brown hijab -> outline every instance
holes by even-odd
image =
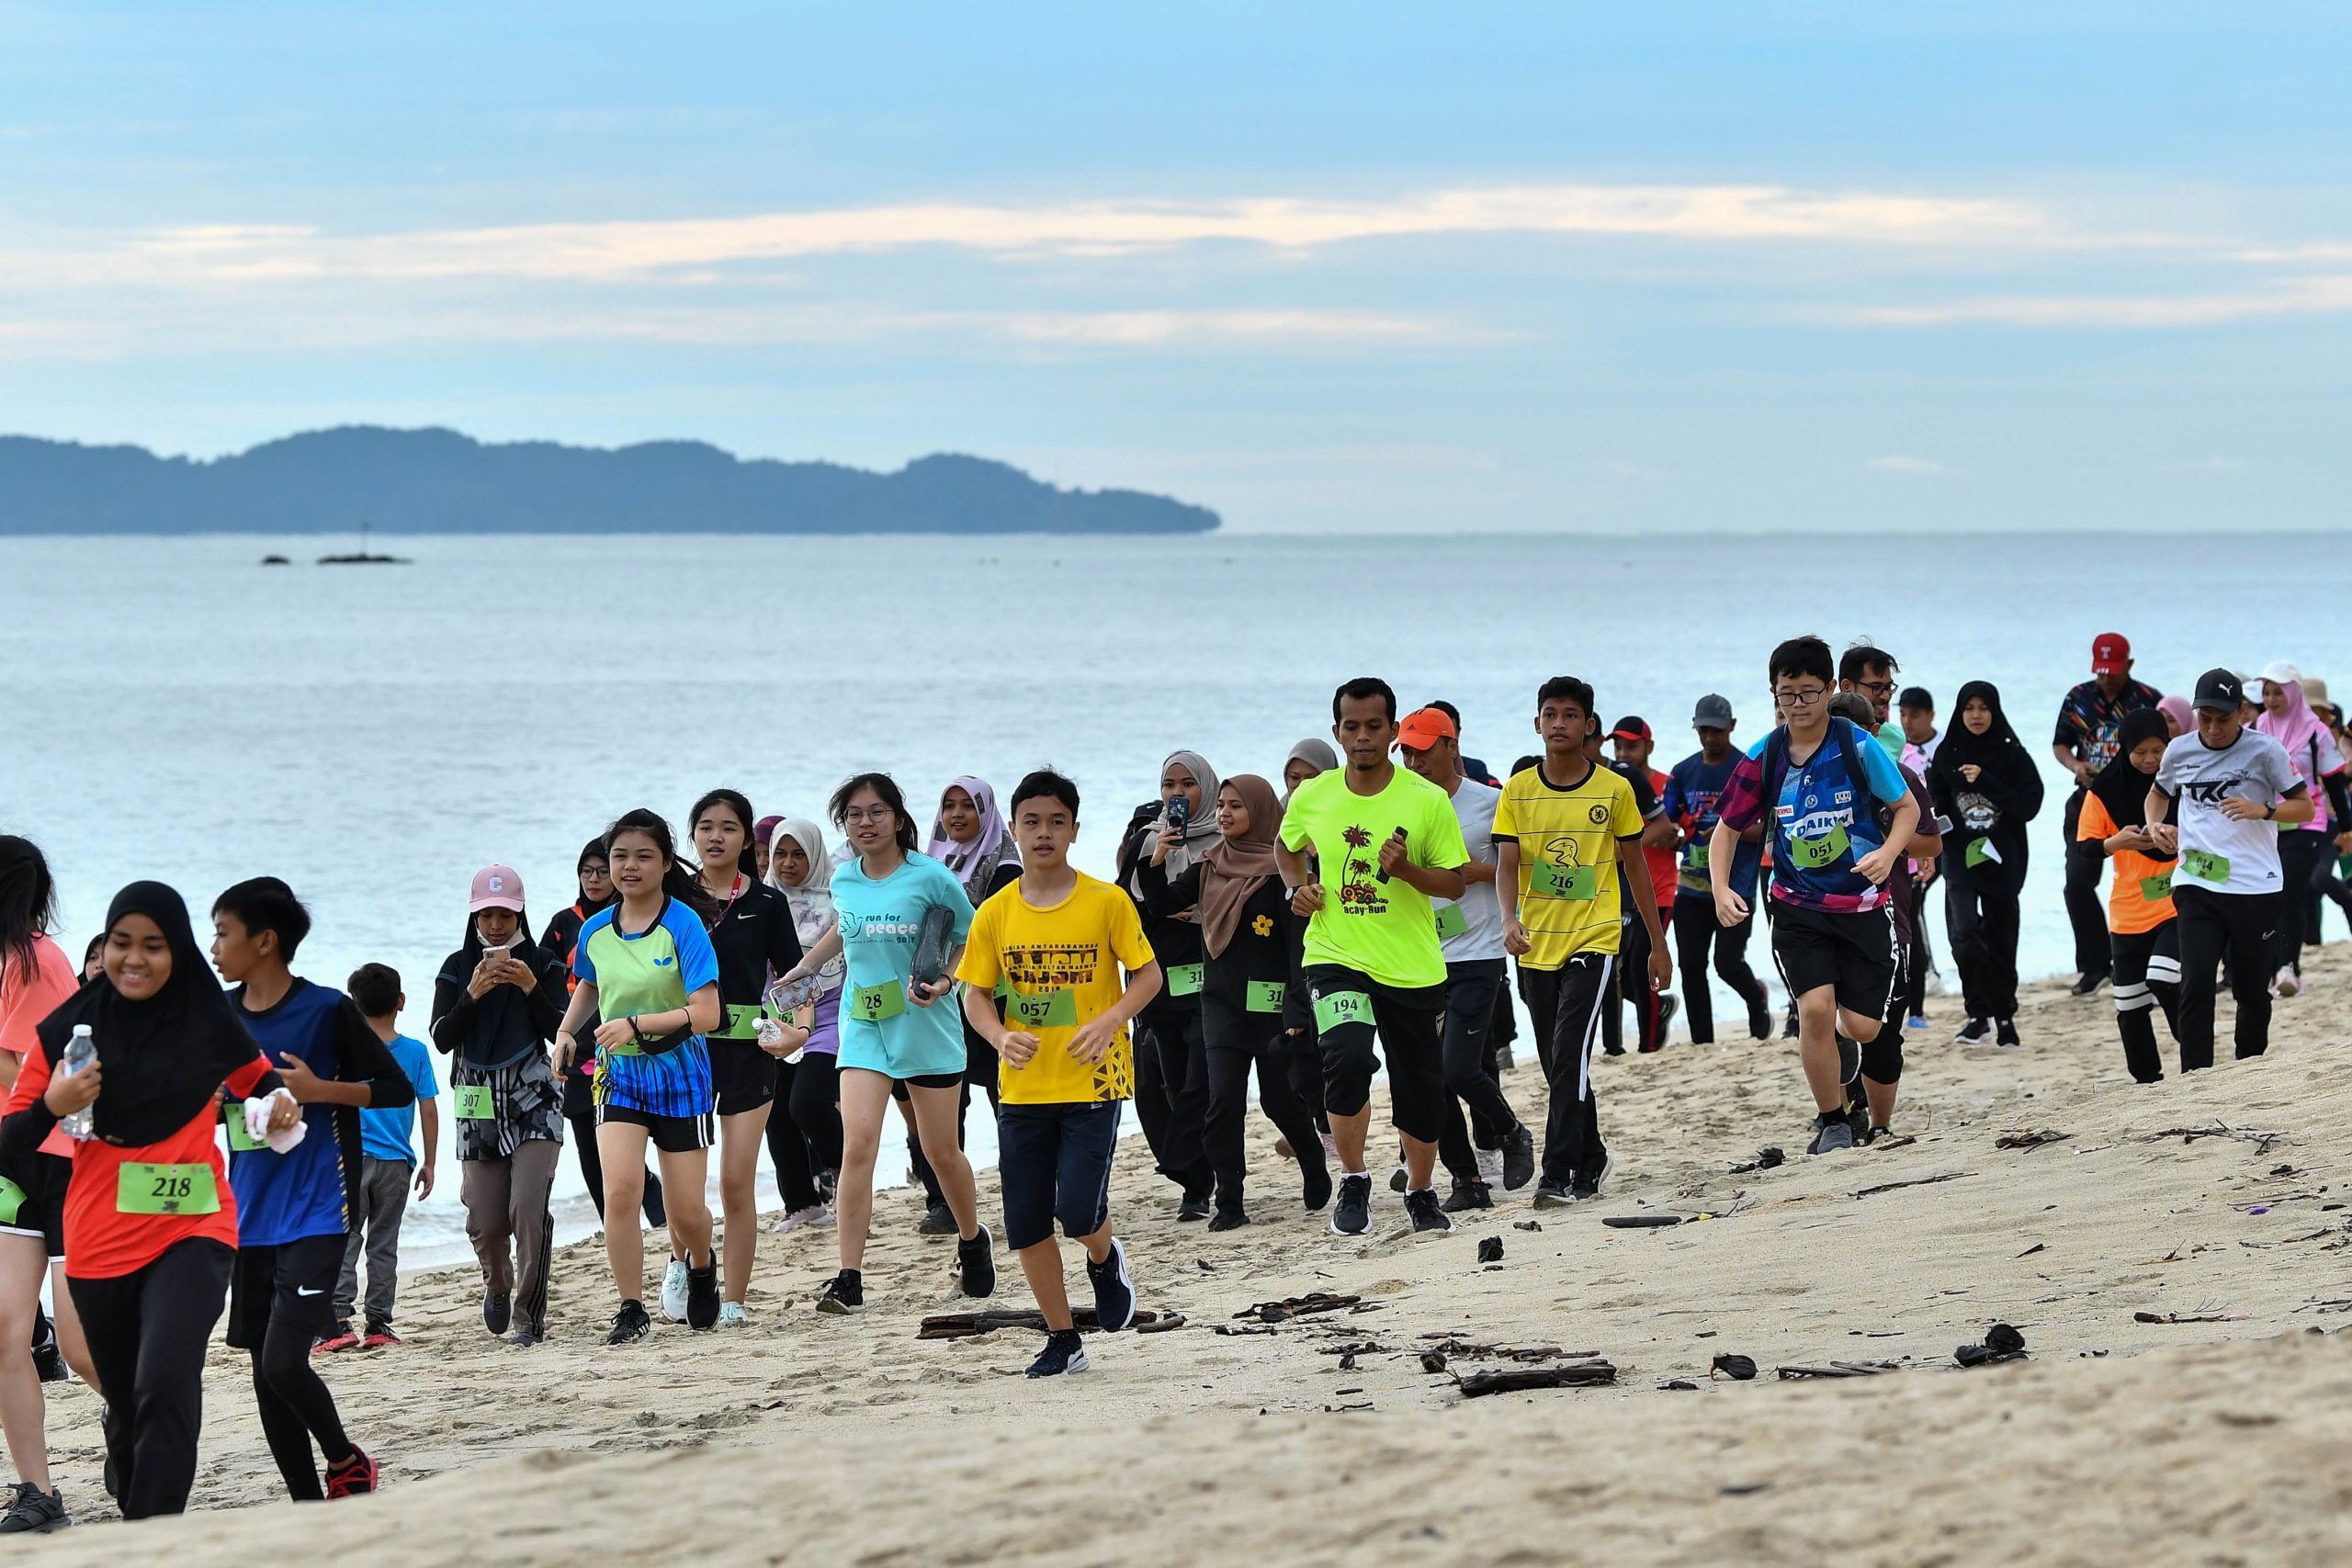
[[[1199,857],[1200,879],[1199,916],[1206,952],[1212,957],[1221,956],[1238,930],[1244,906],[1262,884],[1280,874],[1274,846],[1282,812],[1273,785],[1259,775],[1240,775],[1222,781],[1236,791],[1249,814],[1250,827],[1238,838],[1222,838]]]

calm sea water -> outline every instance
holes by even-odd
[[[305,562],[342,543],[307,539],[0,539],[0,653],[10,692],[0,762],[0,826],[40,841],[64,886],[62,940],[76,954],[120,884],[153,876],[178,886],[199,912],[228,882],[266,871],[291,881],[318,918],[298,968],[332,984],[371,959],[401,970],[420,1036],[438,962],[461,938],[469,874],[494,860],[522,871],[536,930],[569,897],[577,846],[622,809],[647,804],[679,818],[705,787],[733,784],[763,811],[819,816],[830,788],[854,770],[888,768],[919,803],[966,772],[1005,784],[1044,762],[1069,772],[1087,795],[1080,863],[1107,874],[1117,831],[1175,748],[1273,778],[1295,740],[1328,731],[1331,686],[1358,672],[1385,675],[1408,705],[1442,696],[1464,711],[1467,749],[1499,769],[1532,746],[1532,691],[1555,672],[1590,679],[1608,719],[1639,712],[1661,734],[1660,767],[1684,755],[1692,700],[1710,690],[1731,696],[1747,737],[1766,718],[1764,656],[1792,632],[1877,640],[1944,702],[1963,679],[1992,679],[2038,756],[2064,690],[2086,673],[2090,638],[2111,628],[2132,637],[2144,679],[2179,692],[2213,663],[2250,670],[2281,657],[2352,690],[2352,539],[2066,536],[1890,537],[1881,545],[1759,537],[1436,536],[1150,540],[586,537],[379,539],[406,567],[259,567],[271,549]],[[2072,967],[2058,888],[2059,770],[2045,761],[2052,798],[2037,835],[2020,956],[2030,976]],[[445,1168],[439,1196],[412,1212],[407,1262],[466,1256],[455,1168]],[[569,1156],[557,1186],[563,1235],[585,1234],[594,1219]]]

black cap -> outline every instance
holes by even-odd
[[[2242,683],[2238,676],[2226,668],[2214,668],[2199,676],[2195,686],[2193,705],[2197,708],[2231,713],[2235,713],[2244,702]]]
[[[1926,688],[1915,685],[1904,688],[1899,694],[1896,705],[1901,709],[1916,709],[1932,712],[1936,706],[1931,694]]]

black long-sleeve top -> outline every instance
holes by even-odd
[[[1298,976],[1306,921],[1292,911],[1279,877],[1269,877],[1246,900],[1236,932],[1222,954],[1207,955],[1198,926],[1186,921],[1201,954],[1204,995],[1213,992],[1238,1010],[1246,1010],[1250,982],[1283,984],[1287,1002],[1305,994]],[[1201,865],[1196,862],[1173,879],[1147,859],[1137,866],[1138,882],[1147,894],[1143,906],[1148,918],[1195,908],[1200,898]]]

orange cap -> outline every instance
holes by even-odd
[[[1397,744],[1410,750],[1419,751],[1430,750],[1439,739],[1458,739],[1458,731],[1453,722],[1442,710],[1433,707],[1425,707],[1408,716],[1399,725]]]

